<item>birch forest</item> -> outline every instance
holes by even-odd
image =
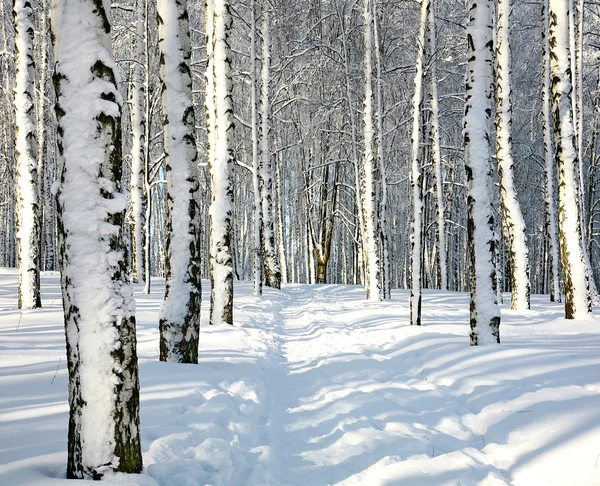
[[[68,478],[100,479],[109,471],[139,473],[142,469],[135,291],[147,296],[161,292],[155,326],[159,336],[159,361],[199,364],[204,323],[222,329],[238,325],[238,289],[246,281],[260,308],[293,284],[355,286],[364,305],[398,300],[409,309],[398,325],[427,327],[427,292],[466,293],[464,346],[504,344],[501,306],[520,313],[535,312],[534,296],[558,305],[565,320],[590,319],[600,283],[600,3],[583,0],[156,0],[0,0],[0,267],[17,269],[19,310],[42,309],[41,274],[60,271],[69,383]]]

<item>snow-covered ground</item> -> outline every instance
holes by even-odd
[[[141,476],[118,475],[107,478],[104,484],[181,486],[212,485],[424,485],[600,485],[600,330],[598,321],[565,321],[561,304],[548,304],[546,296],[532,296],[532,312],[512,312],[502,305],[501,346],[472,348],[468,344],[468,295],[448,292],[424,291],[422,328],[408,327],[408,293],[396,290],[392,302],[367,303],[360,287],[287,285],[279,292],[266,289],[263,298],[253,297],[251,283],[236,284],[235,327],[208,328],[207,299],[203,302],[200,365],[159,364],[157,321],[163,282],[156,280],[151,296],[136,293],[141,384],[141,422],[145,470]],[[67,378],[58,274],[42,275],[43,310],[16,310],[17,272],[0,268],[0,486],[73,484],[64,480],[67,430]]]

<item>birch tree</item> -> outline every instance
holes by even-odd
[[[133,292],[128,284],[123,241],[123,230],[126,199],[120,188],[122,160],[120,130],[121,96],[117,88],[118,72],[112,57],[108,4],[89,0],[56,0],[53,6],[53,30],[56,66],[55,79],[61,162],[57,195],[61,279],[69,377],[68,478],[100,479],[105,473],[115,471],[138,473],[143,468],[139,432],[139,389]]]
[[[496,102],[496,156],[498,167],[499,187],[503,222],[503,226],[507,234],[510,261],[511,281],[511,309],[516,310],[530,309],[530,280],[529,251],[527,243],[525,223],[517,195],[514,177],[514,166],[512,144],[512,110],[511,95],[512,91],[511,76],[510,18],[511,10],[511,0],[498,0],[497,7],[497,79]]]
[[[263,254],[266,286],[281,289],[281,272],[275,240],[273,196],[273,167],[270,142],[271,103],[270,99],[271,67],[270,11],[268,6],[262,11],[262,58],[261,81],[261,124],[260,128],[261,152],[261,172],[263,240]]]
[[[137,16],[135,42],[135,59],[133,65],[133,77],[131,85],[131,96],[130,105],[132,140],[131,153],[131,169],[130,188],[132,251],[132,281],[138,283],[145,283],[146,278],[145,271],[144,239],[145,229],[146,197],[144,193],[145,171],[145,138],[144,97],[145,87],[142,76],[142,62],[144,58],[145,18],[145,0],[137,0],[136,9]]]
[[[363,240],[365,267],[365,283],[367,300],[381,300],[381,287],[378,244],[375,175],[374,131],[373,114],[373,100],[372,77],[373,64],[372,60],[373,40],[373,13],[371,7],[370,0],[364,0],[363,14],[364,18],[364,82],[365,86],[363,122],[364,140],[364,149],[362,165],[362,194],[363,198],[362,205],[364,226],[363,233]]]
[[[578,162],[575,141],[571,92],[572,90],[569,39],[569,16],[567,0],[549,0],[550,79],[551,85],[555,151],[555,159],[558,169],[559,195],[559,228],[561,257],[564,278],[565,312],[566,319],[584,318],[591,315],[591,299],[589,289],[589,274],[586,267],[580,228],[581,220],[577,176],[577,166]]]
[[[15,0],[13,13],[14,17],[16,58],[15,110],[16,130],[15,150],[17,169],[16,173],[17,197],[17,238],[19,287],[18,292],[18,308],[30,309],[41,307],[40,284],[40,256],[41,244],[40,207],[38,183],[38,172],[36,152],[36,130],[33,91],[35,72],[33,53],[34,28],[32,20],[32,6],[29,0]]]
[[[411,277],[410,300],[410,325],[421,325],[422,249],[422,229],[423,207],[420,150],[420,145],[422,137],[421,115],[423,100],[424,56],[426,39],[427,25],[430,7],[430,0],[421,0],[421,7],[420,22],[416,66],[414,78],[414,88],[412,106],[412,127],[411,150],[410,180],[412,195],[412,208],[413,212],[411,238],[411,268],[410,273]]]
[[[160,314],[160,360],[187,363],[197,363],[200,316],[201,286],[199,236],[199,211],[196,199],[199,187],[196,165],[197,154],[194,135],[195,119],[191,96],[192,81],[189,66],[191,51],[188,22],[187,0],[159,0],[157,8],[159,29],[159,40],[162,88],[163,124],[167,197],[166,291]]]
[[[559,274],[559,248],[555,198],[556,190],[555,186],[556,176],[556,170],[554,160],[554,147],[550,85],[550,54],[549,31],[549,5],[548,0],[542,0],[542,18],[543,62],[544,66],[542,91],[543,115],[544,156],[545,166],[545,225],[548,242],[549,280],[550,302],[561,302]]]
[[[207,0],[205,4],[207,32],[207,98],[212,95],[212,100],[206,102],[209,146],[209,167],[211,178],[213,199],[210,208],[210,216],[211,300],[210,324],[233,323],[233,288],[232,221],[233,191],[231,175],[234,156],[231,140],[234,128],[233,117],[231,67],[229,36],[232,23],[229,2],[225,0]]]
[[[490,116],[492,108],[493,56],[492,3],[488,0],[468,0],[469,23],[467,30],[468,60],[466,82],[466,94],[465,113],[463,125],[464,131],[465,165],[468,188],[467,204],[468,218],[468,249],[470,264],[469,272],[470,284],[470,345],[486,345],[500,342],[500,313],[496,300],[496,274],[494,262],[494,252],[496,241],[494,233],[494,215],[491,203],[491,187]]]

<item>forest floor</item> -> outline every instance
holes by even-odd
[[[408,293],[394,290],[392,302],[366,303],[363,288],[337,285],[285,285],[281,292],[266,289],[263,297],[254,297],[250,283],[236,284],[235,327],[208,327],[207,286],[204,290],[199,366],[159,363],[157,320],[164,282],[156,279],[151,295],[136,293],[141,389],[141,430],[145,469],[142,475],[112,475],[103,484],[156,486],[329,485],[561,485],[600,485],[600,321],[564,321],[562,305],[549,303],[547,296],[532,296],[532,311],[515,312],[502,305],[501,346],[470,347],[468,340],[468,294],[425,290],[422,327],[408,326]],[[67,429],[67,376],[58,274],[43,274],[43,309],[19,312],[16,307],[17,276],[13,270],[0,269],[0,486],[73,484],[64,480]]]

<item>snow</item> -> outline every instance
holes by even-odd
[[[549,303],[547,296],[532,295],[532,310],[519,312],[502,305],[502,346],[469,347],[469,295],[459,292],[423,291],[423,327],[408,326],[408,291],[393,291],[393,301],[365,302],[363,287],[284,285],[282,292],[266,289],[263,297],[254,297],[252,283],[236,283],[235,326],[208,326],[208,311],[203,308],[199,366],[158,362],[157,317],[165,281],[156,278],[156,293],[144,295],[141,283],[136,289],[141,389],[141,432],[145,468],[142,475],[109,475],[102,481],[110,485],[168,486],[195,485],[394,485],[600,485],[600,335],[596,321],[563,319],[563,305]],[[64,479],[68,412],[67,383],[59,278],[56,273],[42,273],[43,310],[16,310],[17,271],[0,268],[0,484],[48,486],[72,484]]]

